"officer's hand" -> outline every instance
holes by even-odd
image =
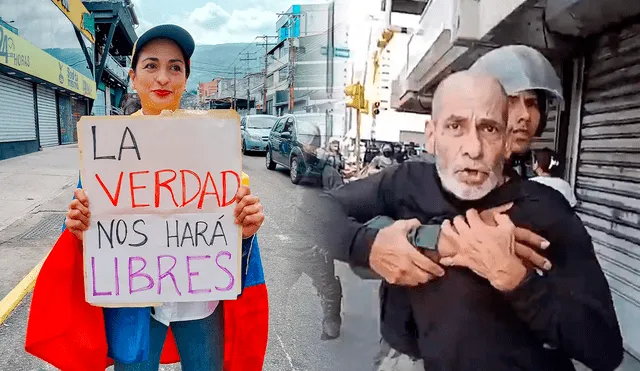
[[[415,286],[444,275],[444,269],[434,262],[419,252],[415,247],[411,245],[407,239],[407,235],[409,231],[420,226],[420,222],[417,219],[396,221],[394,224],[379,231],[373,244],[369,258],[370,267],[374,271],[389,283],[398,285],[411,286]]]

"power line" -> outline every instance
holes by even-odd
[[[263,35],[256,37],[256,39],[260,38],[264,40],[264,42],[257,45],[265,47],[264,62],[263,83],[263,108],[262,106],[263,113],[267,113],[267,109],[266,105],[267,99],[267,85],[268,63],[268,54],[270,45],[278,45],[276,44],[269,44],[269,38],[279,38],[276,36]]]
[[[278,13],[277,15],[281,16],[285,15],[289,17],[288,24],[289,32],[288,30],[289,50],[289,79],[289,113],[293,113],[294,109],[295,99],[294,92],[295,94],[295,67],[296,47],[294,41],[294,34],[293,36],[294,26],[297,24],[301,14],[297,13]]]
[[[250,109],[250,100],[251,102],[250,95],[251,88],[250,85],[250,72],[247,73],[246,77],[247,79],[247,109]],[[247,61],[247,70],[249,71],[250,70],[250,61],[257,60],[257,58],[249,58],[249,56],[254,54],[256,53],[250,53],[246,52],[246,58],[241,58],[240,61]]]

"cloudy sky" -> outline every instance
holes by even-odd
[[[137,14],[140,20],[139,34],[152,26],[165,23],[173,23],[182,26],[191,33],[198,44],[215,44],[235,42],[253,42],[256,36],[265,34],[270,35],[276,35],[275,24],[278,18],[277,12],[285,12],[292,4],[324,3],[323,0],[219,0],[212,1],[202,0],[183,0],[179,2],[174,0],[134,0]]]

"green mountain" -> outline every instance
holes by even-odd
[[[264,68],[264,49],[254,43],[226,43],[228,44],[208,45],[198,45],[191,60],[191,74],[188,81],[187,88],[189,90],[197,89],[198,83],[210,81],[216,78],[233,78],[233,65],[235,65],[238,79],[248,72],[258,72]],[[80,48],[68,49],[53,48],[44,50],[56,58],[73,67],[82,73],[91,77],[91,73],[86,67],[84,60],[84,54]],[[243,59],[250,59],[249,61]]]
[[[207,82],[217,78],[233,78],[233,66],[235,63],[237,76],[239,78],[243,76],[248,72],[260,72],[264,67],[264,49],[254,43],[227,43],[229,44],[207,45],[198,45],[191,60],[191,75],[188,82],[188,89],[196,89],[199,82]],[[243,59],[251,59],[248,61]]]

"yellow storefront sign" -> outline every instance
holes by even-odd
[[[67,65],[4,27],[0,25],[0,64],[41,79],[73,92],[77,93],[92,99],[96,99],[96,85],[93,80]]]
[[[95,44],[94,29],[95,28],[93,18],[82,2],[82,0],[51,0],[67,17],[75,26],[80,31],[93,43]]]

